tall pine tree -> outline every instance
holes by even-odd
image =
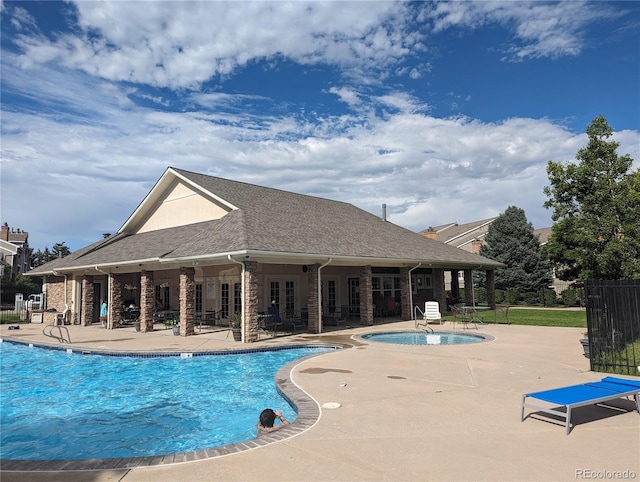
[[[552,218],[555,222],[550,239],[546,246],[551,260],[557,264],[557,271],[561,279],[615,279],[640,278],[640,170],[632,170],[633,160],[630,155],[617,156],[618,143],[609,139],[614,133],[603,116],[597,116],[587,128],[588,145],[578,151],[576,157],[577,163],[564,163],[549,161],[547,171],[551,185],[545,188],[545,193],[548,197],[544,207],[553,208]]]
[[[547,287],[551,281],[551,273],[550,264],[541,251],[539,240],[534,234],[533,225],[527,221],[524,210],[514,206],[509,206],[505,212],[496,218],[490,226],[484,240],[485,244],[480,248],[480,254],[491,259],[504,263],[508,267],[495,270],[495,288],[504,290],[515,289],[522,293],[538,291]]]

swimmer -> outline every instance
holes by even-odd
[[[259,421],[256,425],[260,433],[265,433],[274,431],[280,429],[289,424],[289,423],[281,413],[280,411],[275,411],[271,409],[266,409],[261,412],[260,416]],[[274,422],[277,417],[283,425],[274,425]]]

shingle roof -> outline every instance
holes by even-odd
[[[138,260],[188,258],[234,252],[257,252],[268,253],[274,256],[295,254],[308,256],[357,259],[363,263],[370,261],[372,265],[396,261],[412,261],[439,266],[500,268],[500,263],[438,242],[384,220],[350,204],[204,175],[170,167],[172,172],[236,207],[220,219],[137,234],[120,233],[54,262],[38,268],[30,273],[46,272],[51,270],[114,263],[134,262]]]

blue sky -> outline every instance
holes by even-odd
[[[388,220],[415,231],[450,222],[466,222],[496,216],[512,205],[521,207],[536,228],[551,226],[550,212],[543,208],[547,161],[571,161],[586,141],[585,128],[594,117],[603,114],[615,130],[620,154],[630,154],[640,166],[640,2],[543,2],[539,1],[479,2],[131,2],[4,2],[0,4],[2,18],[1,97],[1,222],[28,231],[30,245],[38,250],[63,240],[73,251],[100,238],[103,232],[115,232],[135,209],[168,166],[348,202],[379,215],[385,202]]]

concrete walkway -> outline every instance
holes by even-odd
[[[567,437],[560,422],[535,414],[520,422],[520,404],[523,393],[597,380],[605,375],[591,372],[579,341],[584,329],[484,324],[477,331],[495,337],[493,341],[470,345],[444,346],[401,346],[370,342],[351,337],[365,332],[412,329],[413,322],[398,322],[390,324],[349,328],[320,335],[302,335],[265,339],[260,345],[317,341],[350,344],[354,347],[305,360],[294,368],[290,378],[320,404],[338,401],[340,409],[321,409],[317,424],[298,435],[272,444],[228,456],[170,465],[108,471],[18,472],[4,470],[0,473],[2,482],[25,481],[243,481],[298,480],[313,481],[475,481],[479,480],[538,481],[640,478],[640,417],[630,400],[615,400],[609,404],[616,409],[592,406],[575,409],[572,418],[575,427]],[[96,327],[68,326],[73,345],[85,349],[125,350],[211,350],[244,347],[221,332],[183,338],[173,336],[170,330],[143,334],[130,329],[106,330]],[[21,330],[7,331],[7,325],[1,327],[1,337],[43,342],[42,325],[22,325]],[[432,326],[437,331],[451,330],[451,323]]]

